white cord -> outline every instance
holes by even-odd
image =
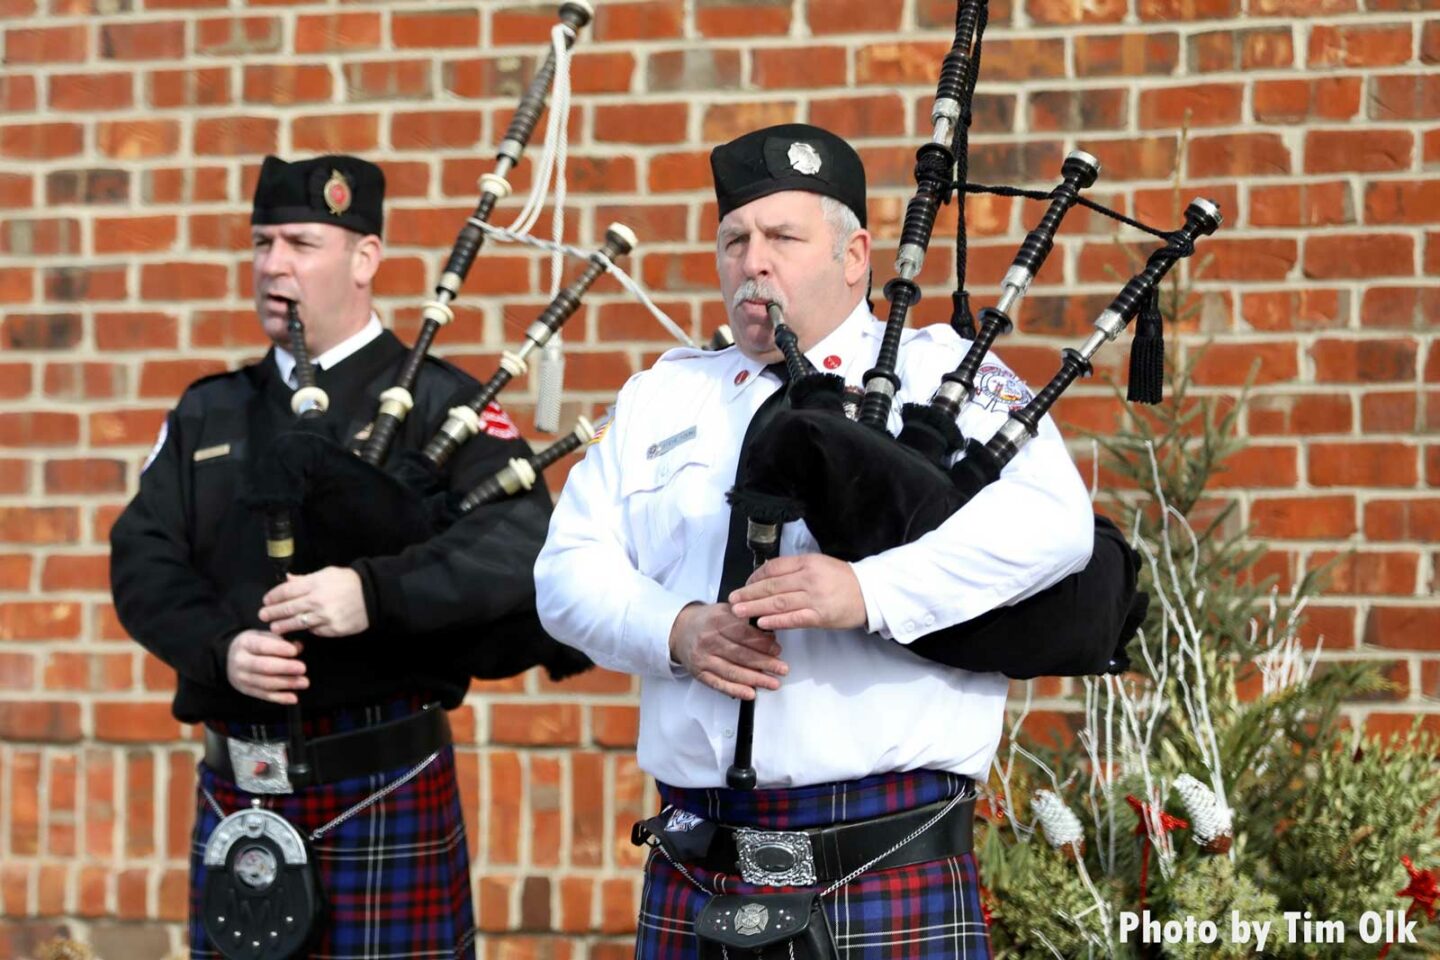
[[[563,161],[567,132],[569,105],[569,48],[566,42],[565,28],[557,24],[551,31],[552,50],[556,65],[552,85],[545,139],[540,158],[536,165],[529,196],[510,229],[518,233],[528,233],[539,218],[558,157]]]
[[[639,300],[676,340],[691,348],[697,346],[692,338],[674,321],[660,309],[634,279],[616,264],[607,261],[606,269],[624,288]],[[553,252],[557,250],[578,259],[589,260],[595,256],[594,251],[586,251],[567,244],[557,243],[526,235],[472,218],[467,221],[500,242],[525,244]]]
[[[551,299],[559,292],[562,272],[561,257],[567,255],[588,261],[593,254],[563,243],[563,212],[567,189],[565,170],[568,157],[568,125],[571,89],[570,52],[564,27],[557,25],[551,30],[551,42],[556,64],[551,93],[544,145],[535,167],[530,193],[515,220],[507,229],[472,218],[468,221],[498,241],[528,244],[551,252]],[[655,304],[646,292],[624,271],[610,262],[606,268],[628,292],[639,300],[656,319],[676,340],[690,347],[697,346],[691,337]],[[548,187],[553,177],[555,183],[552,224],[554,240],[547,242],[529,234],[542,211]]]
[[[553,433],[558,431],[565,364],[562,339],[557,330],[541,353],[537,367],[537,400],[535,414],[535,427],[542,432]],[[560,244],[564,239],[564,214],[567,190],[566,169],[568,154],[568,121],[549,125],[547,133],[555,133],[553,138],[547,135],[546,154],[552,156],[554,169],[551,233],[553,243]],[[570,86],[569,53],[563,30],[557,26],[552,32],[552,46],[557,61],[552,90],[552,106],[549,120],[553,121],[563,113],[568,120]],[[565,255],[558,249],[551,252],[549,297],[553,300],[560,290]]]

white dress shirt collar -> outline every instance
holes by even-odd
[[[366,346],[382,334],[383,328],[377,315],[372,311],[368,322],[358,331],[312,360],[317,370],[330,369]],[[275,348],[275,360],[277,368],[283,380],[292,387],[296,387],[297,383],[293,378],[295,359],[292,353],[278,344]]]
[[[804,353],[819,372],[835,372],[840,369],[846,369],[862,347],[862,342],[870,331],[873,319],[868,302],[862,297],[843,322]],[[867,356],[864,362],[868,363],[873,360],[873,356]]]
[[[832,372],[847,368],[851,360],[859,351],[873,319],[867,302],[862,298],[855,307],[837,327],[806,351],[805,355],[819,372]],[[737,349],[736,358],[724,394],[727,402],[738,396],[753,382],[758,379],[767,364],[746,356]]]

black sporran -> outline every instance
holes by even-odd
[[[228,815],[219,823],[206,844],[204,859],[206,874],[201,906],[204,929],[214,948],[228,960],[284,960],[302,955],[316,933],[321,912],[320,888],[314,871],[311,852],[302,834],[284,818],[271,811],[255,808]]]
[[[711,898],[700,911],[695,924],[700,960],[839,960],[830,927],[819,893],[814,892],[776,894],[718,895]]]

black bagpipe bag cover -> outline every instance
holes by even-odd
[[[347,566],[358,557],[393,555],[442,531],[455,519],[453,496],[424,492],[416,486],[434,486],[433,472],[420,469],[415,458],[399,467],[404,480],[367,463],[338,444],[321,424],[302,423],[276,436],[260,466],[251,477],[246,502],[255,509],[284,505],[294,511],[298,570],[316,570],[329,565]],[[547,636],[532,609],[493,622],[479,635],[470,627],[428,636],[426,642],[447,645],[454,653],[454,666],[480,679],[509,678],[539,664],[556,681],[583,672],[594,664],[582,653]]]
[[[852,562],[912,541],[941,525],[970,499],[931,459],[885,433],[844,417],[834,377],[812,375],[792,386],[792,408],[779,412],[751,442],[742,472],[729,496],[732,504],[752,517],[778,523],[803,518],[824,554]],[[1086,567],[1034,596],[909,643],[909,651],[931,660],[967,670],[1002,673],[1017,680],[1043,676],[1080,676],[1122,671],[1128,667],[1125,646],[1143,621],[1149,597],[1137,591],[1138,557],[1112,522],[1097,514],[1093,554]]]
[[[312,570],[331,565],[347,565],[358,557],[392,555],[439,532],[435,498],[426,498],[401,480],[355,456],[332,439],[323,426],[302,423],[275,436],[250,479],[249,505],[262,510],[270,506],[287,506],[295,513],[298,569]]]

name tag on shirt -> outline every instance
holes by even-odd
[[[692,426],[670,437],[652,444],[647,449],[647,460],[653,460],[664,455],[679,446],[697,437],[697,426]]]
[[[201,449],[195,451],[192,457],[193,462],[198,463],[227,456],[231,453],[231,444],[227,443]]]

